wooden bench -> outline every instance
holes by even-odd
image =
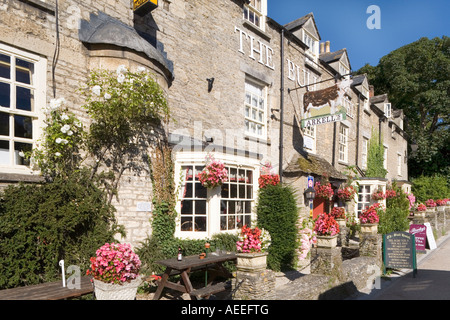
[[[91,282],[91,277],[82,276],[80,283],[80,289],[71,289],[62,286],[62,281],[58,281],[26,286],[8,289],[0,290],[0,300],[59,300],[79,297],[93,292],[93,285]]]
[[[225,291],[226,290],[231,288],[231,284],[227,282],[220,282],[220,283],[197,289],[195,289],[189,293],[190,295],[195,297],[197,299],[206,297],[206,298],[213,294]]]

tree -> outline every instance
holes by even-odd
[[[450,134],[449,130],[450,116],[450,37],[445,36],[432,39],[424,38],[395,50],[380,59],[379,64],[374,67],[367,64],[355,73],[358,74],[367,74],[370,83],[374,85],[376,94],[388,93],[390,100],[397,109],[403,109],[406,119],[406,131],[411,141],[418,145],[417,152],[410,153],[410,176],[430,175],[436,173],[445,174],[449,180],[450,172]]]

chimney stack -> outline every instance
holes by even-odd
[[[320,53],[324,53],[325,51],[325,44],[326,43],[322,42],[320,44]]]
[[[325,43],[325,52],[328,53],[330,52],[330,42],[328,39]]]
[[[374,87],[373,85],[369,85],[369,96],[370,98],[374,96]]]

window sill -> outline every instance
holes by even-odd
[[[269,42],[270,42],[271,38],[271,36],[265,32],[265,31],[249,22],[244,20],[243,22],[243,26],[248,29],[256,33],[263,38]]]
[[[55,6],[44,2],[39,0],[18,0],[30,6],[47,13],[52,15],[55,16]]]
[[[244,134],[244,139],[249,141],[256,142],[268,145],[269,146],[271,145],[271,141],[269,137],[269,139],[266,139],[261,137],[257,137],[246,134]]]
[[[30,183],[40,183],[44,182],[44,178],[42,176],[30,173],[1,173],[0,171],[0,182],[13,183],[23,182]]]

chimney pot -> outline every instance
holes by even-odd
[[[326,53],[330,52],[330,42],[328,39],[325,43],[325,52],[328,52]]]

